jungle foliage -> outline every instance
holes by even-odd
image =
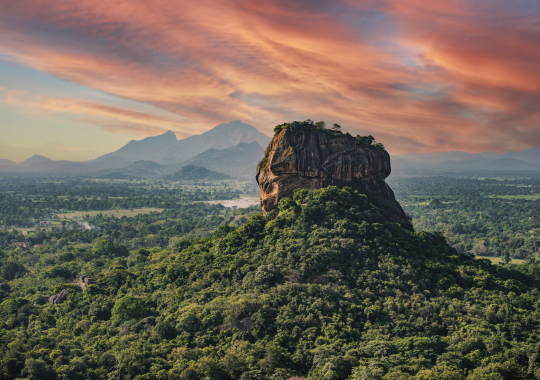
[[[51,220],[55,214],[73,211],[107,210],[128,209],[146,207],[169,209],[173,209],[192,202],[214,200],[221,200],[237,198],[242,194],[253,193],[253,184],[245,182],[233,181],[214,181],[210,182],[194,181],[175,182],[164,180],[140,181],[128,181],[118,182],[69,178],[60,179],[4,178],[0,183],[0,227],[34,227],[41,220]],[[201,172],[196,167],[195,172]],[[214,177],[205,180],[218,179]]]
[[[392,178],[389,182],[396,193],[397,198],[405,210],[412,218],[416,229],[443,233],[449,243],[460,252],[471,252],[478,255],[501,257],[507,255],[511,258],[535,260],[540,259],[540,181],[536,178],[510,178],[498,179],[488,178],[480,179],[437,176],[439,177],[407,178]]]
[[[119,247],[101,243],[95,251],[86,249],[55,253],[9,248],[3,257],[23,265],[27,271],[9,282],[12,292],[1,291],[0,318],[0,377],[38,379],[287,379],[296,375],[314,380],[465,379],[534,379],[540,377],[537,358],[540,353],[540,271],[537,264],[497,265],[451,248],[441,234],[415,231],[407,221],[393,222],[385,210],[384,203],[352,189],[331,187],[315,191],[297,190],[294,199],[281,199],[279,213],[256,214],[240,227],[222,225],[209,237],[182,240],[170,248],[139,249],[129,252],[115,248],[115,254],[101,255],[99,250]],[[82,275],[96,279],[83,293],[69,279]],[[50,305],[46,299],[66,288],[70,293],[64,304]],[[63,277],[52,268],[71,270],[71,275]]]

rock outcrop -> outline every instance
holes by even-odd
[[[66,300],[69,293],[66,289],[64,289],[57,295],[52,295],[49,299],[49,303],[55,305],[63,303]]]
[[[295,189],[300,188],[311,190],[332,186],[359,185],[374,195],[387,200],[392,204],[393,215],[406,218],[404,211],[396,200],[393,192],[384,180],[391,174],[390,155],[380,146],[371,145],[371,140],[367,141],[360,138],[334,131],[322,130],[308,125],[298,130],[292,131],[288,128],[281,130],[272,140],[266,149],[264,159],[258,164],[256,178],[261,190],[260,198],[263,215],[277,208],[279,200],[284,197],[292,197]]]
[[[79,280],[77,283],[77,285],[82,289],[80,290],[85,291],[89,285],[91,285],[95,284],[95,281],[91,278],[86,277],[84,276],[80,276]]]

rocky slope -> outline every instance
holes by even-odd
[[[396,200],[393,192],[384,180],[391,174],[390,155],[380,146],[371,145],[371,141],[366,142],[359,137],[355,138],[347,134],[317,128],[308,124],[300,128],[285,128],[276,134],[266,149],[264,159],[258,164],[256,178],[261,190],[261,207],[264,214],[276,208],[280,199],[284,197],[292,198],[294,190],[298,188],[303,188],[311,190],[332,186],[360,185],[374,195],[389,201],[394,215],[405,218],[405,213]]]

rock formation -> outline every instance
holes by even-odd
[[[66,289],[64,289],[57,295],[52,295],[49,299],[49,303],[55,305],[63,303],[66,300],[69,293]]]
[[[372,139],[364,139],[339,132],[316,128],[312,125],[304,123],[299,129],[285,128],[276,134],[266,149],[264,159],[258,164],[256,178],[261,190],[261,207],[264,214],[277,208],[279,199],[286,197],[292,198],[295,189],[300,188],[311,190],[332,186],[360,185],[373,195],[378,196],[389,201],[393,206],[395,216],[406,218],[404,211],[396,200],[393,192],[384,180],[389,176],[391,171],[389,154],[379,145],[371,145]]]
[[[91,278],[86,277],[84,276],[80,276],[79,280],[77,283],[77,285],[82,289],[80,290],[85,291],[88,286],[91,285],[95,284],[95,281]]]

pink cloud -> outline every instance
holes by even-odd
[[[502,2],[485,3],[458,1],[428,3],[419,1],[354,2],[216,1],[181,2],[157,1],[151,3],[101,0],[71,2],[64,0],[15,2],[0,0],[0,33],[8,37],[0,43],[0,52],[14,60],[72,82],[167,111],[168,117],[75,100],[56,107],[48,101],[40,101],[35,107],[60,112],[57,108],[66,108],[111,131],[127,131],[136,135],[154,134],[168,129],[187,134],[200,133],[221,122],[237,119],[251,123],[269,133],[274,125],[293,119],[316,118],[339,123],[352,133],[372,133],[393,152],[448,150],[498,150],[521,149],[540,144],[539,113],[534,105],[540,95],[540,75],[534,63],[539,61],[537,12],[509,12]]]

